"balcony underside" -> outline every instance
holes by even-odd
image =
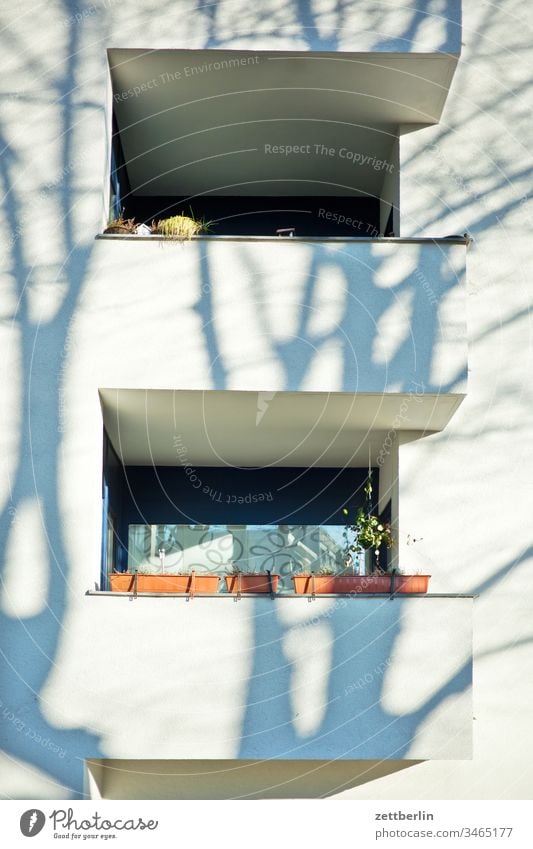
[[[397,760],[326,761],[268,760],[175,760],[167,759],[151,760],[91,759],[87,764],[90,795],[92,799],[194,799],[289,799],[324,798],[337,796],[350,789],[417,765],[421,761]]]
[[[449,52],[423,54],[224,50],[157,50],[111,49],[109,55],[114,108],[131,193],[142,196],[193,196],[204,193],[224,195],[291,195],[320,194],[379,196],[385,172],[375,162],[391,162],[391,151],[400,126],[434,124],[439,120],[459,56]]]
[[[178,466],[187,463],[202,466],[266,466],[272,464],[284,466],[365,466],[370,458],[375,463],[397,433],[402,430],[403,441],[443,429],[463,399],[461,394],[427,395],[414,388],[412,392],[381,395],[373,394],[212,391],[137,389],[100,389],[105,427],[120,460],[126,465],[145,465]]]

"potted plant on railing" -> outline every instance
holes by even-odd
[[[430,575],[420,574],[404,574],[396,569],[389,572],[376,569],[369,575],[355,575],[347,571],[336,572],[330,567],[324,567],[317,573],[305,573],[292,575],[296,594],[309,594],[307,595],[324,594],[423,594],[427,592]]]
[[[280,576],[268,570],[264,572],[245,572],[236,563],[232,564],[231,573],[225,576],[226,585],[229,593],[240,595],[250,593],[265,593],[276,594]]]
[[[116,217],[110,219],[103,232],[105,235],[136,235],[147,236],[151,235],[151,228],[143,223],[136,222],[134,218],[125,219],[124,214],[124,208],[121,213]]]
[[[136,223],[134,218],[125,219],[122,212],[119,216],[110,220],[104,230],[104,234],[125,235],[135,235],[138,226]]]
[[[364,490],[367,502],[366,508],[362,507],[357,508],[353,523],[347,522],[344,533],[346,549],[346,560],[347,572],[343,577],[351,579],[352,592],[367,593],[377,593],[390,592],[390,576],[380,567],[380,555],[382,546],[391,549],[393,542],[392,532],[390,525],[372,512],[372,482],[369,474]],[[355,575],[355,560],[352,554],[360,555],[368,550],[372,554],[370,574]],[[350,510],[343,508],[343,513],[348,519]],[[349,563],[352,563],[352,575],[349,574]]]
[[[152,222],[151,230],[153,234],[167,237],[172,240],[184,241],[192,239],[192,237],[208,232],[210,224],[202,219],[196,219],[192,214],[188,216],[180,214],[156,221]]]
[[[383,573],[379,565],[380,546],[385,545],[390,548],[393,542],[390,526],[372,512],[372,484],[370,470],[364,489],[366,507],[358,507],[353,522],[349,522],[349,510],[345,507],[342,512],[346,518],[346,524],[343,536],[345,541],[344,568],[338,572],[331,567],[322,568],[317,574],[307,573],[293,576],[295,592],[308,594],[323,593],[336,594],[390,592],[390,577]],[[373,551],[372,575],[358,575],[355,570],[361,554],[366,551]]]
[[[392,548],[393,540],[391,527],[372,511],[372,483],[370,473],[364,488],[366,507],[357,508],[353,522],[347,522],[344,533],[345,545],[345,556],[344,569],[337,573],[333,567],[324,567],[316,573],[305,573],[292,576],[295,592],[299,594],[344,594],[363,593],[367,594],[382,593],[427,593],[428,575],[404,575],[396,571],[387,573],[380,566],[379,560],[382,547]],[[372,565],[370,574],[359,575],[354,572],[361,552],[372,551]],[[349,510],[344,507],[343,514],[349,518]]]
[[[140,569],[136,572],[114,572],[108,576],[112,592],[141,593],[173,593],[193,595],[200,594],[216,593],[218,588],[219,576],[205,573],[198,573],[193,569],[186,571],[173,571],[172,569],[156,571],[147,567]]]

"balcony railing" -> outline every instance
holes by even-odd
[[[343,525],[261,525],[201,524],[194,525],[174,524],[130,524],[128,536],[128,573],[160,573],[169,574],[194,571],[200,574],[224,575],[236,568],[245,573],[259,573],[270,571],[280,576],[279,590],[292,592],[292,576],[300,572],[319,572],[324,569],[336,573],[346,569],[346,544]],[[365,574],[368,554],[352,552],[348,569],[356,575]]]
[[[191,242],[163,244],[158,237],[102,236],[98,244],[99,269],[109,283],[94,293],[93,311],[120,308],[122,322],[113,328],[113,342],[124,350],[132,348],[130,328],[135,327],[134,359],[137,351],[157,349],[158,339],[165,357],[188,365],[165,379],[164,368],[158,360],[158,386],[179,389],[284,392],[360,393],[421,399],[411,429],[440,430],[446,424],[466,389],[467,360],[465,275],[466,239],[396,239],[199,237]],[[382,400],[370,416],[388,429],[396,415],[386,416]],[[170,315],[181,330],[174,333]],[[426,411],[422,400],[425,396],[430,403]]]

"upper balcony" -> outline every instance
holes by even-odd
[[[400,151],[402,134],[439,121],[460,50],[456,41],[443,49],[435,46],[422,53],[409,46],[358,54],[352,46],[317,52],[284,49],[172,50],[110,49],[110,180],[109,209],[145,223],[185,212],[210,222],[209,234],[182,245],[161,245],[156,236],[102,237],[96,253],[94,310],[120,309],[121,327],[114,326],[114,341],[127,356],[128,369],[116,363],[108,386],[136,389],[134,362],[154,356],[152,388],[179,390],[238,390],[243,392],[328,394],[335,406],[334,421],[344,414],[342,394],[367,396],[351,425],[361,430],[406,427],[418,431],[442,430],[464,395],[467,369],[465,313],[465,238],[400,240]],[[163,375],[162,361],[179,363],[170,383]],[[411,414],[397,422],[403,399],[410,403]],[[278,238],[275,231],[294,228],[294,238]]]
[[[458,57],[457,39],[443,50],[436,47],[423,53],[409,52],[410,48],[364,52],[332,50],[163,50],[109,49],[110,84],[109,88],[110,206],[112,213],[148,223],[180,212],[210,220],[213,235],[273,235],[278,228],[293,227],[300,236],[399,236],[399,140],[402,134],[439,122]]]
[[[465,268],[465,240],[326,239],[201,237],[186,243],[163,243],[157,238],[109,236],[98,241],[91,285],[85,296],[89,337],[96,321],[101,330],[103,352],[109,364],[104,388],[182,390],[182,405],[188,404],[186,394],[225,390],[252,394],[249,405],[238,409],[234,398],[224,416],[233,422],[230,430],[248,425],[255,432],[259,408],[256,393],[263,393],[264,427],[273,421],[279,406],[280,429],[306,427],[306,414],[314,427],[338,429],[339,420],[347,433],[353,428],[360,431],[398,429],[437,431],[443,429],[466,392],[467,358]],[[296,393],[300,398],[296,416],[289,397]],[[224,417],[213,409],[213,426]],[[354,393],[365,398],[354,404]]]

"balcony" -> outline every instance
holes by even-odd
[[[279,759],[362,760],[467,759],[471,757],[472,713],[472,598],[460,597],[330,598],[244,598],[235,605],[229,597],[188,600],[178,597],[138,599],[102,594],[85,599],[91,621],[92,660],[100,672],[99,692],[120,694],[120,710],[102,711],[108,757],[137,759]],[[120,639],[109,640],[109,622]]]
[[[400,228],[400,148],[403,134],[438,122],[457,61],[459,27],[452,25],[454,45],[420,53],[356,52],[281,50],[158,50],[112,49],[108,52],[113,112],[110,137],[110,208],[146,222],[189,211],[212,222],[209,235],[179,245],[162,243],[156,236],[101,236],[96,251],[98,277],[112,279],[112,293],[105,293],[135,331],[135,349],[121,346],[132,362],[152,354],[157,384],[139,383],[163,390],[252,392],[320,395],[319,403],[332,401],[338,416],[342,392],[359,397],[356,427],[397,428],[398,410],[406,403],[412,410],[408,423],[414,432],[442,430],[464,395],[466,374],[465,289],[465,238],[399,240]],[[181,366],[170,384],[160,363],[165,357]],[[274,238],[276,230],[294,228],[295,238]],[[129,389],[131,383],[118,375],[111,386]],[[193,400],[182,395],[184,417]],[[169,315],[180,321],[177,339]],[[457,22],[458,3],[447,20]],[[269,403],[269,417],[273,415],[277,405]]]
[[[127,736],[120,716],[106,715],[106,752],[118,759],[332,760],[409,762],[427,759],[469,759],[472,755],[472,598],[455,594],[299,596],[290,591],[293,571],[341,565],[344,547],[341,526],[242,526],[129,525],[128,568],[146,572],[159,566],[163,543],[167,573],[188,567],[220,575],[234,560],[249,570],[271,569],[281,576],[277,596],[218,593],[216,597],[159,596],[96,592],[86,593],[95,653],[114,692],[120,692],[121,714],[129,716]],[[120,639],[111,642],[104,636],[109,622]],[[162,693],[147,704],[145,693]],[[353,568],[364,571],[363,558]]]
[[[232,433],[276,426],[276,412],[283,416],[288,429],[316,425],[326,433],[339,421],[355,431],[399,429],[432,432],[442,430],[465,395],[467,370],[465,240],[200,238],[184,243],[163,243],[155,237],[114,237],[100,238],[95,256],[94,281],[86,297],[89,319],[102,328],[103,354],[109,361],[105,386],[121,388],[100,391],[109,433],[117,431],[117,416],[122,415],[123,426],[138,414],[143,428],[144,386],[162,394],[153,398],[149,420],[159,432],[164,419],[178,403],[184,425],[202,412],[204,401],[216,443],[217,420],[231,421]],[[148,444],[141,432],[138,441]],[[113,352],[122,351],[118,362]]]
[[[216,220],[247,215],[249,199],[283,197],[279,212],[269,209],[268,233],[222,229],[180,244],[150,236],[99,236],[78,339],[97,337],[103,366],[97,376],[104,428],[109,444],[109,508],[118,518],[120,540],[128,540],[129,525],[194,523],[219,527],[200,557],[185,540],[181,550],[188,567],[206,563],[209,551],[222,566],[256,557],[248,541],[239,555],[229,523],[325,527],[323,502],[320,517],[286,515],[322,492],[321,475],[334,482],[334,512],[358,489],[369,465],[377,473],[376,498],[397,522],[403,482],[398,477],[399,444],[443,429],[465,396],[467,368],[465,268],[466,238],[404,239],[376,235],[398,231],[399,126],[438,122],[456,58],[342,56],[366,74],[346,73],[346,90],[332,99],[327,76],[335,77],[338,56],[267,56],[246,68],[246,92],[241,73],[195,78],[195,98],[186,87],[165,82],[171,62],[190,62],[184,55],[119,55],[112,58],[113,96],[127,90],[143,77],[157,79],[156,97],[131,96],[116,100],[114,140],[123,143],[122,160],[115,148],[112,206],[127,195],[142,220],[171,213],[190,196],[208,198]],[[291,593],[286,545],[272,564],[283,574],[278,596],[243,596],[237,605],[229,592],[201,598],[92,592],[86,598],[98,667],[106,671],[100,694],[120,693],[121,711],[105,717],[106,756],[122,759],[404,760],[471,757],[472,598],[448,595],[303,597]],[[279,482],[267,516],[237,514],[233,503],[220,515],[216,492],[246,498],[245,474],[268,493],[267,477],[286,473],[303,480],[297,494]],[[159,541],[149,533],[136,556],[134,539],[126,545],[131,562],[158,564]],[[281,87],[274,99],[270,74],[302,62],[300,85]],[[297,197],[300,220],[293,238],[275,237],[276,228],[291,226],[289,200]],[[231,153],[244,116],[252,128],[237,155]],[[354,167],[356,154],[374,159],[368,171]],[[378,160],[393,166],[388,172],[373,167]],[[391,110],[381,124],[383,97]],[[119,636],[110,646],[108,622]],[[324,546],[338,563],[338,547]],[[300,149],[286,156],[287,144]],[[129,187],[119,179],[127,171]]]

